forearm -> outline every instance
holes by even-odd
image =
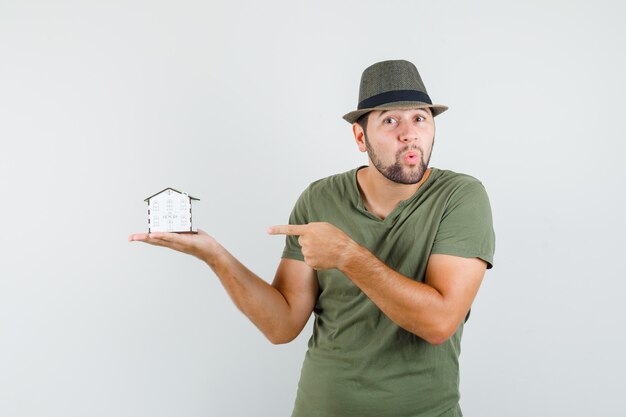
[[[406,330],[434,344],[441,343],[454,331],[448,318],[447,306],[443,297],[436,289],[426,284],[411,279],[391,269],[366,249],[355,242],[344,262],[338,268],[348,277],[395,323]]]
[[[290,319],[290,308],[283,295],[275,288],[252,272],[224,248],[218,244],[210,255],[201,257],[211,268],[219,278],[223,286],[238,309],[245,314],[266,337],[275,344],[283,339],[294,331]]]

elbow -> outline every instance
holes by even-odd
[[[431,336],[425,339],[428,343],[435,346],[440,345],[444,343],[448,340],[450,336],[442,335],[431,335]]]
[[[295,339],[297,335],[298,334],[294,335],[283,333],[276,333],[268,334],[266,333],[265,335],[268,340],[274,345],[280,345],[289,343]]]
[[[269,323],[263,327],[258,327],[269,342],[275,345],[287,344],[294,340],[301,332],[304,326],[304,323],[300,325],[290,320],[282,320]]]
[[[274,345],[279,345],[286,344],[292,341],[294,339],[292,338],[268,338],[269,341]]]
[[[450,324],[444,323],[438,324],[440,325],[435,326],[427,332],[420,336],[418,333],[418,336],[422,337],[425,341],[432,345],[440,345],[446,342],[457,330],[458,326],[454,326]]]

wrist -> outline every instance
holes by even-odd
[[[346,244],[344,249],[339,259],[337,269],[344,273],[351,269],[352,265],[359,263],[364,254],[367,250],[353,240],[349,239]]]
[[[216,266],[219,259],[224,257],[227,252],[225,248],[216,241],[212,240],[205,248],[202,252],[198,258],[205,262],[209,267],[213,268]]]

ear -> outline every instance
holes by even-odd
[[[364,132],[362,128],[359,124],[355,122],[352,126],[353,134],[358,147],[361,152],[366,152],[367,148],[365,142],[365,137]]]

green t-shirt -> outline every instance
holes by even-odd
[[[462,415],[459,406],[459,371],[458,361],[463,323],[454,335],[441,345],[432,345],[395,324],[348,278],[338,270],[317,270],[319,293],[314,309],[315,321],[302,369],[293,416],[298,417],[386,417],[457,417]],[[418,281],[424,281],[428,258],[433,253],[482,258],[492,267],[495,242],[489,201],[483,185],[473,177],[432,167],[430,175],[413,196],[402,202],[383,220],[369,212],[364,206],[357,184],[356,169],[314,182],[300,196],[290,216],[289,224],[303,224],[323,221],[335,225],[397,272]],[[304,260],[296,237],[287,236],[283,258]]]

